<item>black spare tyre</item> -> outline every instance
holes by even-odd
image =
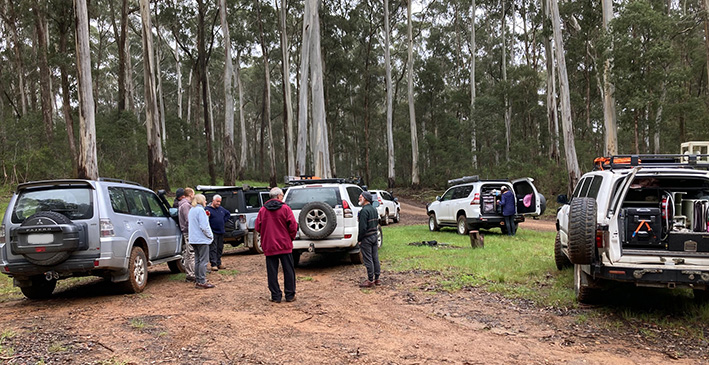
[[[22,255],[31,263],[43,266],[52,266],[63,262],[69,258],[74,251],[86,248],[85,230],[83,226],[75,224],[68,218],[62,214],[50,211],[42,211],[27,218],[16,231],[17,239],[11,241],[11,252]]]
[[[323,239],[329,236],[333,232],[337,225],[336,214],[333,208],[325,202],[311,202],[304,205],[300,213],[298,221],[301,231],[307,236],[312,239]]]
[[[596,221],[596,200],[593,198],[577,198],[572,199],[570,208],[569,219],[569,240],[568,245],[569,259],[572,263],[582,265],[587,265],[592,263],[595,257],[595,239],[597,222]]]

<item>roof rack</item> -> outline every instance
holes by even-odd
[[[289,186],[298,185],[302,185],[318,183],[346,183],[358,185],[362,186],[362,182],[360,177],[345,178],[321,178],[316,176],[310,175],[302,175],[298,176],[285,176],[285,184]]]
[[[603,170],[628,169],[640,166],[656,168],[668,167],[677,168],[700,169],[705,169],[709,170],[709,164],[707,161],[709,155],[703,154],[645,154],[643,155],[617,155],[609,157],[599,157],[594,160],[594,171]]]
[[[122,179],[113,178],[99,177],[98,180],[99,181],[113,182],[129,184],[140,186],[143,186],[139,183]]]

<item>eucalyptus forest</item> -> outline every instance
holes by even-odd
[[[0,186],[38,179],[111,177],[136,181],[154,188],[172,189],[189,184],[234,184],[245,179],[282,183],[284,175],[359,176],[372,187],[441,187],[448,179],[470,174],[490,178],[534,177],[544,192],[565,193],[591,165],[594,157],[613,154],[678,153],[680,142],[709,139],[709,35],[708,1],[412,0],[407,1],[343,0],[0,0]]]

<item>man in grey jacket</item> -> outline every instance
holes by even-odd
[[[179,197],[179,188],[178,191],[178,218],[181,231],[182,231],[183,243],[182,251],[183,263],[186,275],[186,281],[191,282],[195,282],[194,259],[194,252],[189,243],[189,226],[188,215],[191,208],[191,202],[194,196],[194,190],[188,187],[188,188],[183,189],[183,196]]]
[[[378,256],[378,249],[377,238],[378,232],[379,216],[376,210],[372,205],[373,197],[371,193],[367,191],[363,191],[359,197],[358,201],[362,208],[359,213],[359,225],[358,240],[363,261],[367,271],[367,280],[360,284],[360,287],[369,288],[376,286],[381,285],[380,276],[380,264]]]

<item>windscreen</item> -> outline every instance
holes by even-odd
[[[64,215],[71,220],[89,219],[93,217],[93,213],[92,190],[88,188],[54,188],[56,189],[38,190],[29,190],[21,192],[15,205],[11,219],[12,223],[21,223],[26,219],[36,213],[46,211],[53,211]]]
[[[334,208],[337,205],[341,204],[337,188],[330,188],[323,187],[319,188],[290,189],[284,203],[289,205],[294,210],[298,210],[302,209],[304,205],[310,202],[324,202]]]

